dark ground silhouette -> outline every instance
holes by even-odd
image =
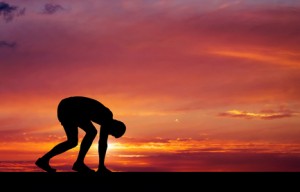
[[[299,191],[300,187],[298,183],[299,173],[287,173],[253,172],[249,173],[245,172],[116,172],[109,174],[88,174],[68,173],[61,173],[50,174],[42,172],[36,173],[27,173],[0,173],[2,188],[11,191],[39,191],[82,191],[87,192],[102,191],[118,191],[122,192],[127,191],[151,192],[180,191],[186,192],[211,191],[274,191],[271,189],[283,191]]]
[[[57,111],[58,120],[60,121],[65,131],[68,140],[58,144],[43,156],[36,161],[36,165],[47,172],[56,172],[56,170],[50,166],[50,162],[51,158],[75,147],[78,145],[78,127],[87,132],[81,143],[78,157],[72,168],[74,171],[87,173],[90,172],[96,172],[84,164],[84,159],[91,145],[97,134],[97,130],[92,123],[93,122],[101,125],[98,149],[99,157],[99,164],[97,172],[102,173],[107,173],[112,172],[104,165],[107,148],[107,144],[108,136],[111,135],[117,138],[121,137],[126,131],[126,127],[124,123],[113,118],[113,113],[108,108],[98,101],[93,99],[81,96],[74,96],[63,99],[59,104]]]

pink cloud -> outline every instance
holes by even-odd
[[[157,17],[150,17],[145,14],[139,19],[131,17],[125,21],[120,16],[110,17],[103,21],[109,26],[103,31],[101,26],[96,26],[88,31],[88,35],[82,35],[84,31],[89,29],[78,26],[73,26],[76,30],[71,32],[60,23],[52,23],[41,26],[43,33],[36,28],[30,29],[30,34],[25,31],[17,35],[26,50],[21,48],[15,53],[21,56],[8,58],[6,67],[2,69],[8,73],[2,75],[6,82],[6,92],[16,94],[38,94],[44,97],[75,94],[122,94],[139,99],[148,97],[160,99],[165,96],[172,102],[188,97],[192,104],[201,103],[201,104],[226,103],[231,98],[231,102],[257,102],[259,98],[273,97],[275,100],[298,99],[300,95],[296,85],[299,80],[299,75],[297,71],[280,72],[280,67],[271,65],[260,64],[271,58],[282,58],[278,50],[284,49],[292,53],[297,52],[298,48],[296,32],[298,20],[297,11],[267,10],[261,10],[231,11],[227,9],[201,16],[194,12],[186,17],[163,15],[157,23]],[[268,40],[272,42],[281,40],[284,35],[286,42],[279,44],[287,46],[279,48],[263,41]],[[259,55],[271,54],[258,60],[249,61],[244,56]],[[286,23],[275,18],[277,13],[287,18],[295,18]],[[267,36],[266,32],[272,28],[286,28],[287,24],[289,30],[275,30]],[[231,57],[223,51],[229,50],[233,53],[240,54],[240,57]],[[297,63],[298,55],[290,56],[289,63]],[[24,40],[33,35],[39,44]],[[24,69],[22,63],[17,61],[22,57],[28,65]],[[50,31],[60,30],[59,35]],[[7,74],[15,74],[17,78],[13,78]],[[263,19],[257,19],[257,15],[261,15]],[[282,82],[276,85],[272,82]],[[289,89],[288,93],[282,90]],[[265,49],[271,50],[265,53]]]

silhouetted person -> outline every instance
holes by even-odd
[[[51,158],[68,150],[77,146],[78,142],[78,126],[86,132],[86,134],[82,140],[77,160],[75,162],[72,168],[74,171],[83,172],[95,172],[84,164],[84,159],[97,133],[97,131],[91,122],[94,122],[101,125],[98,149],[99,157],[99,163],[97,172],[110,172],[110,170],[106,168],[104,163],[106,154],[108,136],[111,135],[117,138],[121,137],[126,131],[126,127],[123,122],[113,119],[113,115],[110,110],[98,101],[90,98],[79,96],[75,96],[73,97],[65,98],[58,104],[57,115],[66,133],[67,140],[57,145],[47,153],[36,161],[36,165],[47,172],[57,172],[49,164]]]

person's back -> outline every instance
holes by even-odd
[[[87,122],[85,121],[92,121],[100,125],[108,121],[113,119],[113,115],[111,111],[101,103],[99,101],[89,98],[81,96],[72,96],[74,97],[69,97],[64,99],[59,103],[57,113],[59,121],[63,124],[66,121],[71,121],[78,124],[85,123]]]

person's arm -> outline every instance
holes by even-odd
[[[100,136],[98,148],[99,157],[99,161],[98,172],[110,172],[105,166],[105,159],[107,148],[108,134],[108,130],[106,126],[102,126],[100,132]]]

